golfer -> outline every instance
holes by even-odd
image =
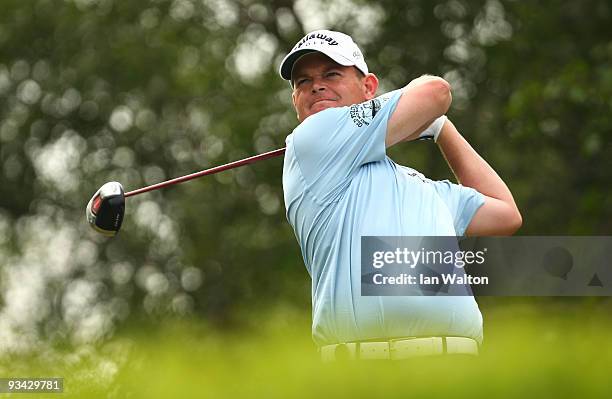
[[[313,338],[325,360],[344,358],[404,359],[414,356],[451,353],[476,355],[483,338],[482,316],[473,296],[361,296],[360,240],[362,236],[425,236],[510,235],[522,225],[521,215],[506,184],[478,153],[474,150],[445,115],[451,103],[451,87],[444,79],[432,76],[419,77],[400,89],[377,96],[378,80],[368,69],[362,53],[350,36],[339,32],[320,30],[308,34],[297,43],[280,65],[280,76],[291,83],[293,104],[300,123],[287,138],[283,172],[283,185],[286,214],[298,240],[306,267],[312,278]],[[386,148],[421,138],[434,139],[460,184],[430,180],[414,169],[397,164],[386,155]]]

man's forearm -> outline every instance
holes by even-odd
[[[472,147],[462,136],[457,130],[450,120],[447,120],[443,127],[437,143],[449,166],[455,175],[459,183],[465,186],[473,188],[485,195],[502,201],[516,207],[513,197],[508,187],[495,171]]]

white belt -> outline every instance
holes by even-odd
[[[478,344],[474,339],[463,337],[423,337],[421,338],[404,338],[394,339],[387,341],[373,341],[351,342],[321,346],[320,351],[323,361],[368,359],[390,359],[395,360],[423,356],[451,354],[455,354],[478,355]]]

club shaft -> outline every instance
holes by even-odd
[[[155,184],[124,193],[126,198],[132,196],[180,183],[200,177],[217,173],[259,161],[279,156],[285,153],[285,148],[281,148],[276,150],[271,151],[240,160],[201,171]]]

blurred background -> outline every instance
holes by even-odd
[[[284,139],[297,124],[290,98],[290,86],[276,74],[281,59],[307,31],[324,28],[351,33],[364,52],[371,71],[381,78],[381,93],[401,86],[424,73],[445,77],[453,86],[453,104],[449,115],[466,138],[489,161],[509,185],[523,214],[522,235],[610,235],[612,228],[612,3],[604,0],[572,2],[468,1],[250,0],[2,0],[0,15],[0,355],[7,359],[64,353],[94,353],[109,344],[170,323],[189,321],[221,334],[262,329],[262,314],[268,327],[299,326],[306,338],[309,334],[310,284],[295,237],[285,218],[281,183],[282,159],[278,158],[128,199],[122,232],[111,240],[92,232],[85,220],[85,204],[104,181],[117,180],[128,190],[284,146]],[[577,298],[479,298],[485,319],[485,335],[515,318],[507,309],[519,309],[542,325],[557,315],[584,326],[585,313],[596,312],[590,320],[602,329],[612,308],[609,299]],[[436,179],[453,178],[436,146],[426,141],[395,146],[389,156]],[[108,355],[102,369],[112,378],[123,364],[119,355]],[[0,374],[9,374],[10,366],[3,365]]]

